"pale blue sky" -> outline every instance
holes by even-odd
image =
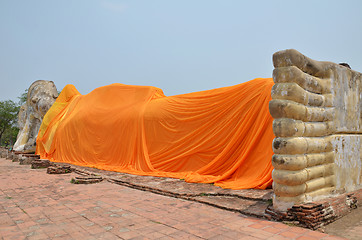
[[[294,48],[313,59],[349,63],[353,69],[362,72],[362,1],[337,0],[293,1],[181,0],[131,0],[127,1],[115,0],[64,0],[60,1],[44,0],[0,0],[0,100],[15,99],[37,79],[53,80],[60,91],[66,84],[74,84],[81,93],[85,94],[98,87],[116,82],[137,85],[149,85],[162,88],[167,96],[233,85],[259,77],[271,77],[273,68],[271,59],[274,52],[285,49]]]

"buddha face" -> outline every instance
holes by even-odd
[[[14,150],[17,151],[34,152],[35,148],[36,140],[39,129],[44,116],[49,109],[53,104],[58,95],[58,93],[54,83],[52,81],[38,80],[33,83],[28,90],[27,101],[20,109],[18,119],[19,131],[16,143],[14,145]]]

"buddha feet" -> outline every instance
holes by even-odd
[[[269,105],[270,112],[274,119],[273,130],[276,137],[273,142],[274,155],[272,161],[275,170],[273,172],[274,208],[284,211],[297,203],[312,201],[340,193],[352,191],[362,187],[362,74],[341,65],[330,62],[322,62],[313,60],[292,49],[278,52],[273,55],[274,70],[273,77],[275,84],[272,90],[272,100]]]

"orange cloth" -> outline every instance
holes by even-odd
[[[271,118],[268,108],[273,80],[260,78],[234,86],[168,97],[164,95],[161,89],[153,87],[116,84],[101,87],[86,95],[81,95],[72,84],[65,87],[56,101],[45,116],[39,131],[37,142],[37,154],[52,161],[69,163],[77,165],[141,175],[151,175],[184,179],[188,182],[214,183],[224,188],[238,189],[253,188],[264,189],[271,186],[272,181],[271,174],[273,168],[271,164],[273,135]]]

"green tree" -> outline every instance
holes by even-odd
[[[12,127],[6,129],[2,136],[2,138],[1,145],[6,146],[13,146],[13,145],[16,141],[19,130],[20,129],[16,126],[12,126]]]
[[[17,126],[16,127],[17,121],[17,116],[19,111],[19,107],[16,103],[11,100],[7,100],[5,101],[0,101],[0,143],[2,144],[6,141],[3,138],[5,132],[8,131],[5,135],[11,136],[15,134]],[[13,144],[9,141],[12,139],[8,139],[9,143],[7,144]]]

